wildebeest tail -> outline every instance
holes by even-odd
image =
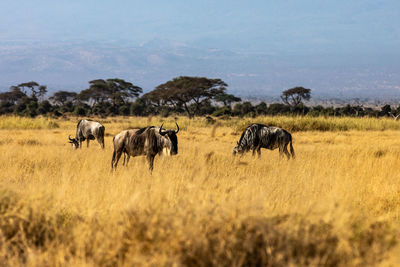
[[[104,140],[105,128],[104,126],[100,126],[99,129],[99,136],[101,136]]]
[[[104,140],[105,128],[106,127],[102,126],[100,127],[99,128],[99,136],[101,139],[102,147],[104,150]]]
[[[293,159],[295,159],[295,153],[292,143],[292,138],[290,138],[290,152],[292,156]]]

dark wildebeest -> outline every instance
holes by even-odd
[[[75,149],[83,147],[82,146],[82,142],[86,140],[87,140],[87,147],[89,147],[89,140],[94,140],[95,138],[104,150],[104,139],[105,127],[101,124],[98,122],[84,119],[79,121],[77,125],[76,136],[75,138],[67,137],[69,138],[69,142],[72,144]]]
[[[285,130],[281,128],[276,127],[272,127],[260,124],[252,124],[245,129],[242,134],[239,141],[233,150],[234,156],[236,153],[243,154],[251,149],[254,156],[256,150],[260,158],[261,154],[261,148],[264,148],[272,150],[279,148],[279,152],[282,157],[284,152],[289,160],[291,155],[294,160],[295,154],[292,144],[292,137],[290,133]],[[290,144],[290,154],[287,148],[288,144]]]
[[[149,163],[150,173],[153,169],[154,158],[157,154],[161,155],[165,149],[167,150],[167,154],[174,155],[178,154],[178,142],[176,134],[179,132],[179,127],[176,122],[177,131],[171,130],[164,130],[162,127],[163,125],[159,128],[152,126],[143,128],[133,133],[126,131],[119,136],[118,137],[118,142],[116,142],[116,137],[114,137],[114,150],[111,163],[112,169],[116,169],[122,153],[126,153],[129,156],[135,157],[136,156],[145,155]]]

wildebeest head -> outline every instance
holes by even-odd
[[[71,138],[69,134],[68,140],[69,138],[69,143],[71,143],[73,148],[75,149],[79,148],[79,143],[77,139],[75,138]]]
[[[245,151],[241,145],[240,145],[238,141],[237,143],[238,144],[234,147],[233,152],[234,157],[236,154],[243,154]]]
[[[176,124],[177,128],[176,132],[175,130],[164,130],[162,129],[163,123],[160,127],[159,130],[159,134],[169,139],[171,144],[170,151],[171,155],[176,155],[178,152],[178,140],[176,135],[179,131],[179,127],[177,123]]]

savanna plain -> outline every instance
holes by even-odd
[[[58,119],[38,118],[0,117],[0,262],[2,266],[258,266],[398,266],[400,262],[400,123],[390,119],[358,118],[264,117],[231,119],[211,121],[204,118],[139,118],[133,117],[95,118],[106,127],[105,150],[94,140],[88,149],[85,142],[82,149],[74,150],[68,142],[68,134],[74,135],[79,118],[73,117]],[[117,170],[111,173],[112,136],[125,129],[164,124],[166,128],[175,129],[175,120],[181,129],[178,134],[179,150],[176,156],[156,156],[153,173],[151,175],[144,157],[131,158],[128,166],[124,167],[121,160]],[[254,122],[283,127],[292,132],[296,160],[280,159],[278,151],[263,150],[260,160],[249,153],[241,157],[234,157],[231,152],[243,129]]]

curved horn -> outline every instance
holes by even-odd
[[[161,135],[165,135],[166,133],[167,132],[162,132],[163,122],[159,129],[159,134]]]
[[[74,141],[74,139],[71,139],[70,136],[70,134],[68,137],[70,141]]]
[[[176,135],[179,131],[179,127],[176,121],[177,131],[175,131],[175,133]]]

